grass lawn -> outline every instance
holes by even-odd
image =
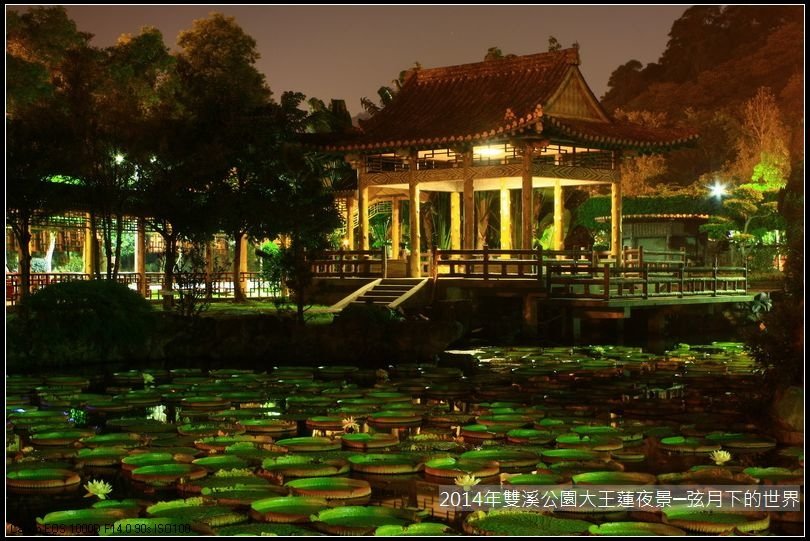
[[[289,303],[278,305],[271,301],[250,301],[238,304],[228,301],[212,302],[202,315],[208,317],[227,317],[258,314],[271,314],[282,315],[294,318],[296,314],[296,305]],[[330,324],[333,319],[333,314],[326,311],[329,306],[321,305],[306,306],[305,317],[308,324]]]

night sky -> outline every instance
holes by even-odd
[[[239,25],[256,40],[261,57],[258,63],[276,97],[286,90],[301,91],[309,97],[345,99],[352,114],[361,112],[360,99],[363,95],[377,100],[376,91],[418,60],[425,68],[481,61],[489,47],[498,46],[506,54],[529,54],[547,51],[549,35],[554,35],[565,48],[579,41],[583,74],[598,97],[604,94],[610,73],[619,65],[633,58],[645,63],[657,61],[666,46],[670,27],[688,6],[289,6],[210,6],[68,6],[68,13],[82,31],[94,33],[96,46],[109,46],[123,33],[138,33],[142,26],[151,25],[161,29],[167,44],[174,49],[178,32],[190,28],[193,20],[217,11],[236,18]]]

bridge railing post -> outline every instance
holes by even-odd
[[[483,244],[483,270],[484,280],[489,280],[488,264],[489,266],[489,249],[487,244]]]
[[[535,252],[536,256],[537,264],[536,272],[538,281],[542,282],[543,276],[543,264],[542,245],[539,245]]]
[[[338,264],[337,262],[338,268],[338,274],[340,279],[344,279],[344,266],[343,262],[344,256],[344,249],[345,248],[341,247],[338,254]]]
[[[603,292],[604,300],[609,300],[610,296],[610,269],[611,265],[609,263],[605,263],[603,267]]]
[[[381,270],[382,278],[387,278],[387,256],[386,251],[387,251],[385,246],[384,245],[381,249]]]
[[[717,296],[718,288],[718,261],[716,256],[714,262],[712,269],[713,289],[712,296]]]

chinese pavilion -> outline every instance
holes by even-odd
[[[421,191],[450,192],[451,249],[474,249],[474,191],[501,190],[501,249],[511,249],[510,190],[520,190],[522,248],[531,248],[533,229],[532,193],[535,188],[554,188],[554,249],[563,249],[563,189],[571,186],[604,184],[611,185],[611,253],[617,262],[621,256],[622,189],[619,165],[622,155],[665,151],[692,142],[698,135],[686,130],[652,128],[616,120],[607,113],[587,85],[579,69],[580,59],[577,47],[558,51],[497,59],[456,66],[409,70],[403,85],[390,104],[363,123],[356,133],[336,136],[320,147],[325,151],[343,154],[357,172],[357,190],[346,197],[347,224],[351,224],[357,204],[361,237],[358,248],[369,250],[369,205],[386,199],[392,203],[392,245],[400,245],[399,201],[409,200],[410,244],[409,276],[420,276],[420,227],[419,204]],[[352,226],[346,227],[349,246],[354,247]]]

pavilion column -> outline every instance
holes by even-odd
[[[622,265],[621,259],[622,255],[622,193],[621,180],[619,179],[611,183],[611,254],[616,266]]]
[[[563,250],[563,215],[564,211],[563,200],[563,191],[561,181],[560,179],[555,179],[554,188],[554,203],[553,226],[553,250]]]
[[[463,241],[464,249],[471,250],[475,248],[475,218],[474,195],[474,174],[472,168],[473,155],[471,150],[463,152],[462,156],[463,192],[463,208],[464,230]]]
[[[85,217],[84,239],[83,248],[83,258],[84,274],[94,274],[95,262],[98,255],[96,248],[96,241],[93,229],[91,223],[91,217],[88,212]]]
[[[500,196],[500,250],[509,250],[512,248],[511,243],[511,210],[510,191],[506,186],[505,179],[501,181]]]
[[[239,280],[243,288],[246,281],[244,273],[248,273],[248,239],[247,235],[242,235],[239,241],[240,243],[240,259],[239,264],[240,280]]]
[[[451,244],[450,248],[453,250],[457,250],[461,249],[461,198],[459,193],[454,191],[450,193],[450,224]]]
[[[521,240],[523,249],[531,249],[533,240],[533,173],[532,168],[533,146],[529,144],[525,144],[523,151],[523,155],[521,171],[522,178],[521,199]]]
[[[396,198],[392,198],[391,203],[392,212],[391,223],[391,258],[395,259],[399,259],[400,249],[400,240],[401,236],[400,229],[400,200]]]
[[[354,196],[348,196],[346,199],[346,214],[345,218],[346,228],[346,238],[347,248],[350,250],[354,250],[354,224],[353,219],[355,206],[356,202]]]
[[[135,242],[135,268],[134,270],[138,277],[138,290],[141,295],[146,296],[147,288],[145,267],[146,251],[146,224],[144,218],[139,217],[137,221],[136,237]]]
[[[358,192],[361,233],[361,241],[360,250],[370,250],[369,233],[369,191],[368,186],[365,185],[363,177],[359,170],[358,171],[359,187]]]
[[[408,265],[408,276],[417,278],[421,276],[421,260],[420,247],[421,243],[420,222],[420,191],[417,179],[417,162],[415,153],[411,153],[408,159],[409,183],[409,212],[410,234],[410,259]]]

